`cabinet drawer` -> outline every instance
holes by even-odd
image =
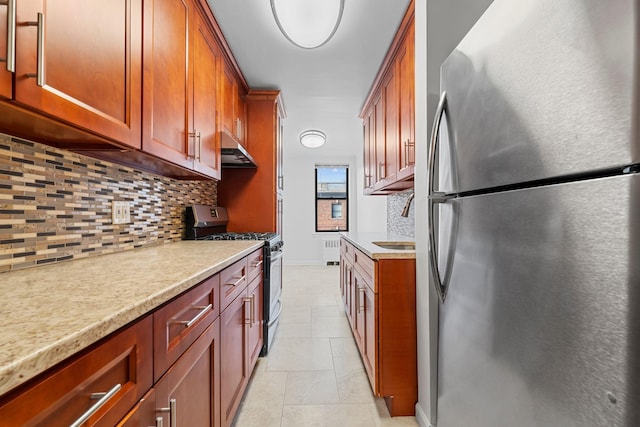
[[[357,268],[364,277],[368,285],[373,284],[372,290],[377,293],[377,285],[375,280],[375,261],[374,261],[362,252],[360,250],[354,249],[353,261],[355,268]]]
[[[152,386],[152,318],[149,316],[110,337],[93,349],[72,358],[53,368],[42,377],[21,391],[7,395],[0,402],[0,418],[2,425],[19,426],[69,426],[98,405],[98,399],[103,395],[91,397],[93,393],[108,393],[111,397],[104,396],[103,404],[86,421],[83,426],[100,426],[111,427],[117,424]]]
[[[356,250],[354,246],[349,243],[344,239],[341,239],[341,255],[351,264],[353,264],[354,260],[354,253]]]
[[[154,313],[153,317],[154,339],[154,380],[157,381],[165,372],[180,356],[218,316],[220,311],[219,292],[219,275],[216,274],[167,304]]]
[[[222,311],[239,295],[245,290],[248,283],[247,280],[247,273],[248,269],[247,256],[241,260],[224,269],[220,274],[220,310]]]
[[[250,283],[257,277],[262,275],[263,270],[264,266],[264,252],[262,248],[258,250],[247,256],[248,270],[248,275],[247,282]]]

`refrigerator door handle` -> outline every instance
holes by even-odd
[[[435,205],[441,203],[445,203],[450,199],[454,197],[442,192],[436,192],[434,188],[435,170],[435,165],[437,153],[437,145],[439,141],[439,132],[442,119],[446,108],[447,100],[446,91],[443,91],[437,108],[431,133],[430,147],[428,165],[428,220],[429,254],[429,262],[434,280],[435,287],[439,297],[440,302],[443,303],[445,296],[445,289],[438,268],[438,257],[435,238],[434,209]]]

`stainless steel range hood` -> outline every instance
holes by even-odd
[[[257,166],[253,158],[252,157],[234,136],[225,131],[221,131],[221,159],[222,167],[227,168],[256,168]]]

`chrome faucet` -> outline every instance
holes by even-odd
[[[410,206],[414,198],[415,193],[412,192],[407,199],[404,206],[402,211],[401,214],[402,217],[408,217],[409,213]]]

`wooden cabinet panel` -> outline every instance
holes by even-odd
[[[376,164],[376,159],[375,118],[370,107],[366,112],[363,118],[364,122],[364,151],[363,155],[364,169],[364,186],[365,194],[370,194],[373,190],[375,182]]]
[[[75,357],[53,369],[26,389],[15,394],[11,393],[0,400],[0,419],[4,425],[17,426],[45,426],[50,427],[70,425],[95,404],[97,400],[91,398],[91,393],[104,393],[112,390],[116,390],[112,397],[83,424],[87,426],[114,426],[132,408],[152,385],[152,320],[149,316],[111,337],[88,352]]]
[[[219,100],[217,94],[217,78],[219,64],[222,59],[217,45],[208,25],[200,15],[196,12],[195,27],[193,42],[193,79],[194,83],[193,96],[193,132],[196,138],[194,152],[195,158],[194,169],[216,179],[220,179],[221,173],[220,138],[217,130],[218,104]]]
[[[193,168],[193,147],[189,147],[190,122],[189,117],[189,106],[192,102],[193,84],[190,74],[191,61],[190,40],[190,23],[193,5],[190,0],[163,1],[159,0],[149,0],[144,2],[144,77],[143,100],[142,150],[185,167]]]
[[[153,387],[115,427],[150,427],[156,425],[156,401],[155,390]]]
[[[136,148],[140,148],[141,81],[142,0],[95,0],[90,2],[82,0],[17,1],[17,23],[36,22],[39,13],[42,19],[42,49],[38,55],[38,26],[17,24],[16,48],[15,102],[69,123]],[[37,79],[31,76],[37,73],[39,59],[43,64]],[[70,19],[70,10],[75,16],[81,19]]]
[[[384,158],[378,159],[378,163],[382,162],[381,168],[380,185],[385,186],[395,182],[398,168],[398,123],[399,111],[398,80],[395,67],[391,67],[382,83],[382,95],[384,99],[384,136],[383,140],[384,148]]]
[[[220,315],[221,328],[221,425],[225,427],[231,425],[234,416],[242,397],[250,375],[247,356],[248,352],[247,328],[245,322],[249,319],[248,312],[250,306],[245,296],[245,292],[234,300]]]
[[[163,426],[187,426],[200,427],[219,426],[220,378],[220,353],[221,349],[220,334],[220,320],[216,319],[194,343],[167,372],[156,385],[156,413],[163,418]],[[175,417],[176,424],[170,422],[171,416]]]
[[[364,325],[363,330],[364,339],[363,350],[363,355],[362,359],[373,390],[377,393],[379,389],[377,375],[378,371],[377,366],[378,342],[377,313],[377,304],[374,292],[369,284],[364,279],[365,285],[359,296],[361,300],[360,304],[362,308]]]
[[[219,275],[216,274],[158,310],[153,315],[154,327],[154,378],[156,382],[166,371],[186,350],[198,337],[219,315]]]
[[[13,73],[7,70],[6,53],[7,53],[8,33],[7,21],[8,9],[8,5],[0,5],[0,57],[5,59],[4,61],[0,61],[0,98],[12,98],[13,85],[12,76],[13,78]]]
[[[220,73],[221,81],[222,108],[221,115],[221,122],[222,130],[226,132],[230,135],[236,136],[235,122],[235,104],[237,101],[237,84],[233,70],[224,60],[222,66],[222,72]]]
[[[385,113],[384,97],[379,93],[375,99],[373,105],[373,119],[375,127],[374,128],[375,164],[373,165],[374,169],[374,188],[379,187],[384,179],[384,173],[383,169],[386,156],[386,148]]]
[[[414,174],[415,154],[415,61],[414,47],[415,43],[414,25],[412,21],[408,32],[398,53],[397,64],[399,79],[398,77],[399,107],[399,163],[397,177],[398,181],[410,178]]]

